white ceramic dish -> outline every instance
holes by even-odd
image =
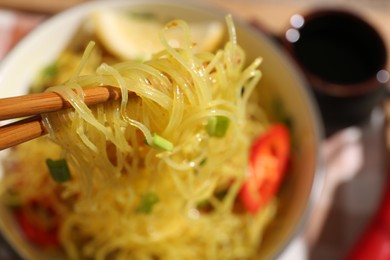
[[[319,177],[320,160],[319,147],[321,136],[321,129],[316,110],[311,98],[305,89],[304,83],[284,54],[264,35],[244,25],[236,20],[239,44],[246,50],[249,60],[259,56],[263,57],[264,61],[261,67],[263,73],[262,84],[279,96],[294,120],[295,133],[298,141],[297,149],[294,153],[293,174],[289,181],[288,188],[281,192],[281,200],[288,200],[276,218],[278,229],[268,233],[260,253],[261,258],[273,258],[280,254],[304,222],[316,189]],[[46,65],[51,62],[70,40],[84,18],[94,9],[107,8],[125,8],[138,11],[145,11],[177,18],[182,18],[188,21],[195,21],[213,19],[224,20],[225,13],[194,6],[187,3],[176,3],[153,0],[148,1],[135,0],[131,1],[101,1],[93,2],[76,7],[62,13],[45,22],[23,40],[6,58],[0,66],[0,97],[17,95],[25,93],[35,75]],[[18,253],[25,259],[59,259],[50,253],[42,252],[25,241],[16,227],[14,221],[5,207],[0,207],[0,228],[3,234]]]

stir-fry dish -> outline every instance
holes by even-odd
[[[54,91],[72,103],[72,109],[42,115],[48,135],[10,149],[4,164],[4,176],[1,183],[2,201],[10,207],[25,237],[43,250],[59,249],[64,251],[69,259],[249,259],[255,257],[265,239],[264,232],[278,210],[277,193],[288,170],[290,154],[290,130],[286,125],[270,119],[253,94],[259,86],[261,58],[247,62],[244,50],[239,46],[231,16],[226,17],[226,26],[218,22],[208,22],[204,24],[188,23],[182,20],[162,21],[149,14],[123,13],[116,11],[102,11],[94,14],[69,45],[52,64],[47,66],[32,84],[31,91]],[[122,96],[120,100],[88,107],[83,101],[83,89],[96,86],[109,86],[121,89]]]

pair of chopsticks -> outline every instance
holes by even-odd
[[[17,119],[15,118],[28,117],[0,127],[0,150],[2,150],[33,139],[46,134],[47,130],[42,121],[41,114],[59,111],[71,107],[70,103],[55,92],[44,92],[46,93],[32,94],[21,96],[11,97],[0,99],[0,120]],[[121,96],[121,90],[118,88],[107,86],[103,86],[99,87],[84,88],[84,100],[87,105],[94,105],[112,100],[118,100]]]

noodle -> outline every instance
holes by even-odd
[[[249,259],[256,255],[266,226],[275,214],[276,200],[272,201],[263,211],[256,215],[238,212],[236,208],[236,198],[247,170],[248,150],[253,138],[264,131],[268,124],[265,113],[255,104],[251,103],[250,97],[262,74],[258,69],[262,59],[257,59],[246,67],[245,52],[238,45],[233,23],[229,15],[227,19],[229,42],[215,53],[196,53],[192,50],[190,31],[185,21],[175,20],[166,25],[159,37],[165,49],[146,62],[126,61],[113,64],[100,64],[95,73],[86,75],[81,73],[93,51],[90,44],[76,71],[68,82],[46,89],[59,94],[70,102],[73,109],[42,115],[53,144],[45,139],[39,139],[20,146],[12,152],[13,159],[31,167],[36,173],[22,174],[30,188],[18,190],[22,201],[37,195],[30,192],[55,193],[59,196],[49,195],[61,209],[59,233],[61,243],[69,259]],[[122,99],[90,107],[83,102],[83,89],[101,85],[109,85],[121,89]],[[69,182],[59,185],[48,181],[48,172],[39,158],[66,158],[73,177]],[[210,136],[207,131],[208,120],[217,117],[227,118],[229,126],[226,133],[222,138]],[[165,32],[177,26],[185,36],[186,44],[179,49],[171,47],[165,38]],[[6,175],[3,187],[14,187],[20,185],[20,173]],[[142,208],[143,200],[153,200],[152,208]],[[212,210],[203,210],[199,205],[205,200]],[[33,156],[26,156],[27,149],[34,149]],[[40,189],[45,182],[47,192]],[[159,147],[159,141],[168,146]],[[8,172],[16,170],[7,166]]]

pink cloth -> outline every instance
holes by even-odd
[[[45,19],[45,16],[40,14],[34,14],[17,12],[8,10],[0,9],[0,61],[17,43],[36,26]]]

